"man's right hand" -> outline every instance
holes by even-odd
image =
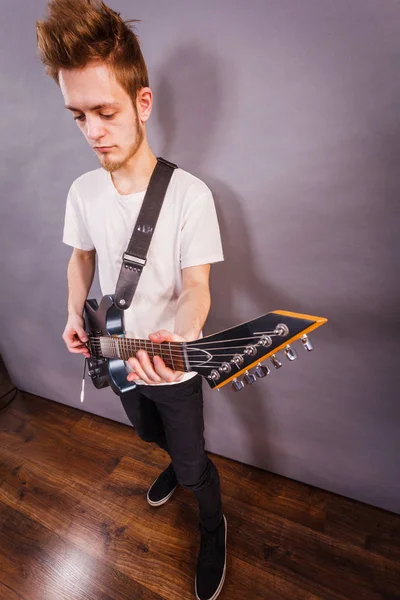
[[[84,328],[84,318],[77,314],[75,315],[70,315],[69,317],[64,331],[62,337],[68,349],[72,353],[76,353],[83,354],[87,358],[91,357],[89,351],[85,344],[88,340],[88,336]]]

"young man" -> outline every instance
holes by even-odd
[[[147,69],[135,34],[116,12],[97,0],[51,0],[47,20],[37,23],[38,47],[48,73],[59,85],[67,108],[99,160],[100,168],[84,174],[72,183],[67,200],[63,241],[74,248],[68,267],[68,318],[63,337],[69,351],[89,357],[85,343],[87,339],[82,318],[84,303],[92,283],[97,255],[101,289],[104,295],[114,293],[123,255],[131,235],[152,173],[157,161],[147,141],[146,124],[151,114],[153,98],[148,79]],[[226,520],[222,512],[220,485],[217,469],[205,453],[201,377],[195,373],[183,373],[170,370],[158,356],[152,362],[146,352],[140,350],[129,362],[129,379],[137,383],[136,389],[120,397],[125,410],[142,440],[156,443],[171,456],[171,464],[148,489],[147,500],[153,506],[160,506],[170,498],[178,483],[194,492],[199,505],[201,541],[196,573],[195,591],[198,600],[215,600],[221,591],[226,570]],[[212,195],[207,186],[196,177],[179,168],[174,171],[151,243],[146,264],[131,306],[124,313],[126,335],[149,339],[155,342],[198,339],[210,308],[209,276],[210,264],[223,259],[219,229]]]

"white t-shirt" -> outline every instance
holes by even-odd
[[[223,261],[223,254],[219,227],[212,193],[205,183],[179,167],[173,173],[150,245],[147,260],[130,307],[124,311],[125,336],[147,339],[149,334],[160,329],[174,331],[177,300],[182,290],[182,268]],[[122,262],[122,255],[126,250],[145,195],[145,191],[127,195],[120,195],[114,186],[110,173],[100,168],[84,174],[73,182],[67,196],[63,242],[78,249],[87,250],[95,249],[97,253],[100,285],[103,295],[114,294]],[[185,373],[183,380],[193,377],[196,373]]]

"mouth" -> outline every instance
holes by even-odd
[[[94,147],[94,150],[104,153],[104,152],[108,152],[112,150],[114,146],[101,146],[97,147]]]

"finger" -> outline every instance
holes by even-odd
[[[164,329],[162,329],[149,335],[149,339],[154,342],[160,343],[164,341],[180,341],[176,338],[180,337],[175,334]]]
[[[82,349],[68,348],[69,352],[77,354],[82,354],[86,356],[88,358],[90,358],[90,354],[86,349],[84,350]]]
[[[85,349],[89,350],[85,344],[79,341],[77,342],[73,342],[68,344],[68,348],[81,349]]]
[[[153,342],[158,343],[163,343],[161,342],[165,341],[165,337],[158,332],[153,333],[149,334],[149,339]]]
[[[176,381],[183,377],[184,373],[180,371],[175,371],[166,366],[164,362],[161,357],[155,356],[153,360],[156,373],[163,379],[168,382]]]
[[[80,342],[82,341],[77,340],[68,344],[68,347],[71,348],[75,348],[75,349],[79,348],[84,349],[84,348],[88,349],[85,343]]]
[[[150,382],[138,359],[134,357],[130,357],[132,358],[129,358],[128,362],[134,370],[134,371],[139,377],[141,379],[147,383],[151,383]]]
[[[148,353],[141,349],[136,355],[136,357],[139,361],[142,368],[146,375],[152,382],[160,383],[163,381],[156,372],[148,354]]]
[[[71,344],[76,338],[75,337],[75,333],[71,331],[71,332],[64,331],[62,338],[67,345]]]
[[[131,373],[128,373],[127,377],[126,377],[128,381],[133,381],[138,380],[140,379],[138,375],[135,373],[129,372]]]
[[[132,371],[128,371],[127,378],[128,381],[134,381],[140,379],[139,375],[133,370]],[[128,363],[129,363],[131,369],[133,369],[133,365],[131,359],[128,359]]]
[[[86,332],[83,328],[79,328],[77,327],[75,332],[77,337],[83,342],[86,342],[88,339],[88,337]]]
[[[70,345],[78,343],[82,344],[88,341],[88,338],[85,332],[79,334],[74,330],[70,330],[72,331],[65,331],[62,336],[66,344]]]

